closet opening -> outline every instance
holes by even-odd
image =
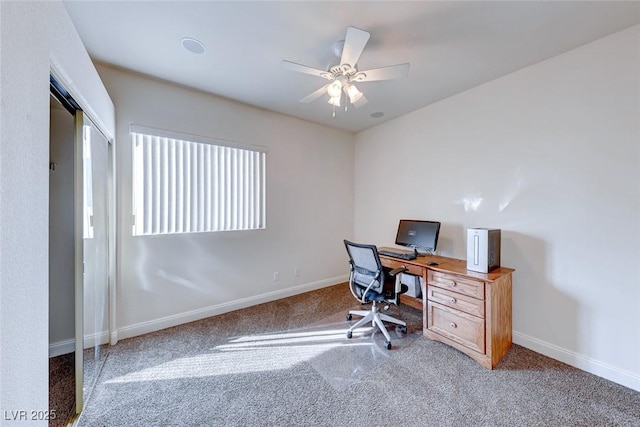
[[[111,193],[109,185],[111,144],[95,125],[61,83],[51,74],[50,81],[49,247],[49,386],[50,426],[64,426],[71,422],[80,414],[108,354],[109,332],[109,250]]]

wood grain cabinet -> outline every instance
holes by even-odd
[[[423,299],[417,299],[402,295],[401,302],[423,310],[423,333],[427,338],[445,343],[465,353],[487,368],[493,369],[510,349],[512,342],[512,277],[513,269],[502,267],[487,273],[479,273],[466,270],[466,261],[438,256],[427,256],[408,261],[381,256],[382,264],[391,268],[406,267],[409,273],[421,277]],[[437,266],[428,264],[437,261]]]
[[[426,323],[424,334],[429,338],[449,344],[473,358],[486,368],[493,369],[510,348],[512,342],[511,281],[511,274],[500,275],[497,280],[490,281],[464,275],[429,270],[427,274]]]

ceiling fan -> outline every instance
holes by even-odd
[[[370,37],[370,33],[354,27],[347,27],[345,39],[337,42],[333,47],[333,52],[339,60],[339,63],[330,64],[327,71],[314,68],[285,60],[282,61],[282,66],[292,71],[319,76],[330,82],[299,101],[303,103],[308,103],[317,99],[326,93],[329,97],[328,103],[334,107],[333,115],[335,118],[335,107],[340,107],[343,92],[345,96],[345,112],[349,103],[358,108],[368,102],[362,92],[356,87],[354,83],[397,79],[406,77],[409,70],[410,64],[406,63],[394,65],[362,71],[358,70],[357,63]]]

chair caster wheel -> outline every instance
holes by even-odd
[[[385,347],[387,350],[391,350],[392,346],[390,341],[386,341],[385,343]]]
[[[346,333],[348,339],[351,339],[352,337],[352,331],[347,331],[347,335]]]
[[[346,316],[346,320],[349,321],[353,320],[352,319],[352,317],[351,313],[348,313]]]
[[[396,333],[401,334],[407,334],[407,326],[397,326],[396,329]]]

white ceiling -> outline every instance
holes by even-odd
[[[94,60],[114,65],[273,111],[325,125],[354,132],[363,130],[628,27],[640,23],[640,2],[480,1],[410,1],[339,1],[255,1],[142,1],[64,1],[67,9],[88,51]],[[282,59],[325,70],[334,57],[331,48],[336,41],[343,39],[347,26],[354,26],[372,33],[358,64],[360,70],[407,62],[411,64],[408,77],[402,80],[367,82],[358,85],[370,102],[359,109],[339,110],[332,119],[332,108],[323,97],[309,104],[298,103],[300,99],[324,85],[326,81],[320,77],[292,72],[281,67]],[[206,53],[197,56],[181,47],[182,37],[198,38],[206,47]],[[384,113],[383,117],[373,119],[372,113]]]

